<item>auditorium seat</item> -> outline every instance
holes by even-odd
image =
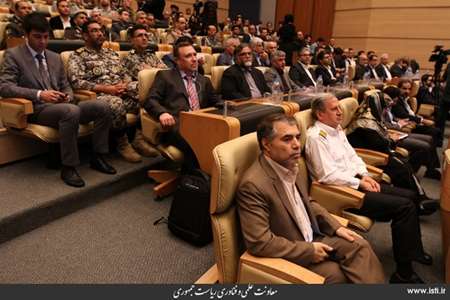
[[[211,68],[211,80],[213,87],[214,88],[216,92],[220,93],[221,89],[221,82],[223,74],[223,72],[230,66],[215,66]]]
[[[54,39],[64,39],[64,35],[65,31],[64,29],[57,29],[53,30],[53,35]]]
[[[240,227],[235,198],[236,191],[244,173],[257,158],[260,152],[255,132],[251,133],[216,146],[213,151],[214,161],[211,182],[210,210],[214,241],[214,250],[217,274],[216,280],[221,284],[249,283],[260,284],[270,283],[275,284],[284,284],[288,283],[301,284],[307,283],[312,284],[320,284],[324,282],[323,277],[305,268],[281,258],[257,257],[250,254],[245,248]],[[300,158],[300,169],[299,178],[302,184],[308,185],[307,172],[304,160]],[[337,218],[345,227],[348,222],[342,218]]]
[[[443,174],[441,184],[441,198],[440,205],[441,209],[442,231],[442,242],[443,260],[445,272],[445,282],[450,284],[450,149],[447,149],[444,153],[444,157]]]
[[[172,54],[173,50],[173,46],[169,44],[158,44],[158,51],[164,51],[171,52]]]
[[[140,115],[142,127],[142,134],[147,141],[156,147],[161,154],[168,159],[178,164],[182,163],[183,157],[183,153],[173,146],[169,145],[165,145],[160,142],[160,135],[164,131],[158,120],[155,120],[142,109],[141,110]],[[170,194],[175,189],[178,177],[177,171],[167,170],[148,170],[148,176],[159,183],[153,189],[156,198],[160,198]],[[138,77],[139,103],[143,104],[147,98],[150,89],[152,85],[157,72],[162,69],[153,68],[151,69],[146,69],[139,72]]]
[[[168,51],[156,51],[155,53],[158,58],[161,59],[162,59],[163,56],[172,53]]]
[[[218,57],[219,57],[221,53],[214,53],[212,54],[213,58],[213,66],[216,66],[217,64]]]
[[[128,31],[126,30],[122,30],[119,32],[120,38],[120,40],[123,41],[128,41],[128,35],[127,37]]]
[[[201,52],[201,53],[205,53],[213,55],[212,54],[212,48],[208,46],[200,46]]]
[[[204,58],[205,63],[203,64],[204,74],[207,75],[211,75],[211,70],[214,65],[213,62],[213,58],[212,54],[204,53],[199,54],[202,55]]]

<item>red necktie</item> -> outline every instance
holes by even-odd
[[[191,110],[196,110],[200,109],[200,105],[199,103],[198,96],[195,90],[192,77],[191,75],[186,75],[187,85],[187,91],[189,98],[189,102]]]

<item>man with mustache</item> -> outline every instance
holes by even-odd
[[[307,187],[300,184],[298,162],[301,156],[300,133],[296,120],[282,114],[275,114],[267,117],[258,125],[257,134],[261,154],[245,173],[238,189],[237,198],[241,227],[247,249],[252,255],[267,257],[280,257],[307,268],[325,277],[325,283],[384,283],[384,277],[381,265],[367,241],[354,232],[342,226],[322,207],[309,197]]]

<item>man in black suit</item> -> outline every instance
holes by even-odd
[[[312,59],[311,52],[308,48],[304,47],[300,52],[299,60],[290,68],[289,73],[289,77],[300,87],[308,87],[316,85],[316,81],[315,74],[309,70],[309,67]]]
[[[221,83],[223,98],[229,100],[235,99],[258,98],[262,97],[266,92],[270,94],[271,90],[267,85],[263,73],[252,66],[253,57],[252,56],[252,50],[248,44],[241,44],[234,50],[235,64],[224,71]]]
[[[356,81],[358,80],[369,79],[368,64],[368,58],[366,54],[365,53],[361,53],[358,57],[357,63],[356,64],[354,80]]]
[[[125,9],[120,9],[118,10],[119,16],[119,20],[112,23],[111,31],[115,33],[117,37],[120,37],[120,31],[124,30],[128,30],[132,25],[130,21],[130,13]]]
[[[173,145],[179,149],[184,153],[183,170],[190,170],[200,167],[194,153],[188,144],[179,133],[179,115],[181,111],[189,111],[217,105],[221,101],[215,93],[210,80],[197,72],[198,66],[197,54],[191,42],[181,38],[181,41],[176,42],[173,49],[173,53],[176,63],[176,68],[168,70],[159,71],[156,76],[147,98],[143,106],[149,115],[160,122],[163,128],[167,129],[166,133],[162,136],[162,142]]]
[[[33,113],[29,120],[34,123],[55,128],[59,130],[62,167],[61,178],[66,184],[76,187],[81,187],[86,185],[75,169],[79,162],[77,140],[79,123],[85,124],[94,121],[93,141],[93,154],[90,167],[104,173],[113,174],[117,172],[103,159],[102,155],[108,152],[108,136],[111,123],[111,113],[107,104],[102,101],[85,101],[77,105],[72,104],[73,100],[72,90],[67,80],[62,61],[59,55],[46,49],[49,36],[49,24],[44,16],[38,13],[32,13],[24,18],[24,28],[27,40],[26,44],[8,49],[5,54],[5,58],[0,77],[0,96],[6,98],[16,97],[30,99],[33,103]]]
[[[331,65],[331,54],[326,51],[322,51],[318,53],[317,57],[319,64],[316,69],[315,72],[316,78],[322,78],[323,85],[326,86],[334,85],[338,82],[339,76],[336,72],[335,68]]]
[[[49,22],[50,24],[51,30],[55,30],[60,29],[60,30],[68,28],[72,26],[71,22],[69,2],[66,0],[58,0],[57,3],[57,11],[58,9],[59,16],[55,16],[51,18]]]
[[[409,65],[409,62],[407,58],[400,58],[396,60],[394,66],[393,64],[390,70],[392,77],[400,77],[404,76]]]
[[[389,62],[389,57],[387,53],[385,53],[380,56],[380,64],[377,65],[376,70],[377,73],[379,77],[380,78],[384,81],[390,81],[392,78],[392,76],[390,72],[388,64]]]
[[[370,79],[380,80],[381,79],[378,75],[376,68],[379,64],[378,56],[375,54],[371,54],[369,57],[369,61],[367,67],[367,71],[370,77]]]

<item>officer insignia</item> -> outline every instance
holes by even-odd
[[[101,75],[102,73],[102,71],[100,67],[94,67],[93,70],[93,74],[97,76]]]
[[[324,130],[320,130],[319,135],[323,137],[324,138],[328,137],[327,136],[327,134]]]

